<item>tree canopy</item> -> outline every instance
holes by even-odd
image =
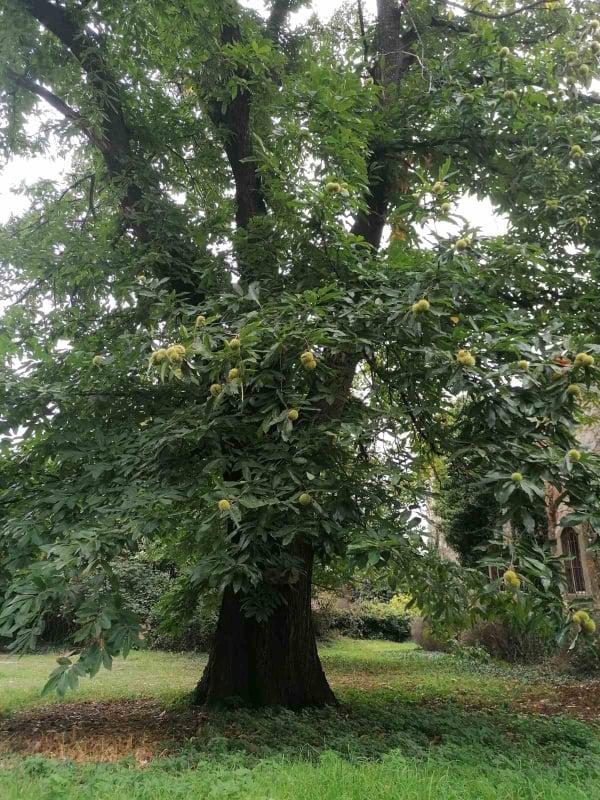
[[[111,3],[38,0],[1,0],[2,44],[1,146],[7,155],[70,154],[69,181],[42,181],[29,188],[29,212],[5,224],[0,237],[4,303],[0,332],[0,483],[1,629],[20,650],[35,646],[51,604],[71,593],[75,575],[97,580],[98,589],[77,600],[79,661],[61,663],[53,683],[69,686],[137,643],[141,631],[110,564],[114,558],[146,547],[168,554],[180,567],[173,608],[180,614],[201,591],[221,591],[225,601],[213,659],[249,661],[249,675],[296,648],[318,665],[308,615],[312,563],[394,564],[407,574],[423,549],[416,515],[437,459],[468,466],[464,481],[492,487],[504,520],[530,532],[545,501],[545,486],[554,485],[579,519],[598,527],[598,456],[577,450],[575,432],[582,402],[598,380],[598,355],[600,99],[593,91],[600,47],[599,3],[492,1],[468,6],[442,0],[379,0],[373,17],[358,2],[343,6],[330,19],[293,24],[296,0],[273,0],[264,16],[233,0],[119,0]],[[246,693],[253,702],[329,702],[326,691],[271,694],[246,675],[236,684],[216,687],[216,666],[199,697]],[[497,235],[481,235],[475,220],[458,215],[456,201],[466,195],[489,200],[504,223]],[[299,678],[304,655],[284,669],[289,685]],[[238,653],[224,646],[226,631],[237,631]],[[276,624],[282,632],[277,647],[267,632]]]

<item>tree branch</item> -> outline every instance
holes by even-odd
[[[132,152],[133,136],[126,123],[122,102],[123,89],[107,64],[102,39],[94,32],[81,26],[67,10],[46,0],[14,0],[27,12],[56,37],[77,61],[87,76],[101,121],[99,135],[94,139],[102,153],[109,175],[125,181],[125,190],[121,200],[121,211],[128,227],[142,244],[160,246],[168,257],[157,270],[159,277],[167,279],[171,288],[196,305],[203,299],[198,287],[197,265],[200,257],[206,254],[198,250],[183,221],[180,226],[173,226],[172,219],[165,223],[166,216],[173,217],[173,207],[164,198],[159,178],[152,170],[147,170],[142,180],[133,177],[140,164]]]
[[[210,117],[214,124],[221,132],[226,153],[234,178],[236,193],[236,223],[239,228],[246,228],[253,217],[266,214],[266,206],[262,190],[260,177],[252,160],[253,153],[250,124],[251,108],[251,93],[240,86],[236,95],[224,110],[220,101],[210,102],[209,107]],[[223,27],[221,38],[223,44],[227,45],[239,42],[242,36],[239,26],[234,22]],[[289,7],[289,0],[283,0],[283,3],[276,3],[273,10],[282,5]],[[240,80],[245,77],[241,73]]]
[[[600,95],[596,94],[583,94],[579,93],[577,98],[581,101],[586,104],[596,105],[600,105]]]
[[[130,133],[126,125],[120,102],[120,90],[116,79],[106,65],[98,38],[93,32],[81,29],[72,17],[63,8],[45,0],[17,0],[24,9],[55,35],[77,60],[88,76],[96,102],[101,112],[102,124],[102,149],[109,171],[114,175],[121,174],[130,156]]]
[[[70,106],[56,95],[35,82],[24,75],[17,73],[10,68],[6,68],[5,71],[9,79],[21,87],[41,97],[66,118],[81,126],[82,118],[81,114]]]
[[[461,25],[456,20],[444,19],[445,18],[432,17],[430,23],[431,27],[443,29],[457,33],[465,33],[467,34],[472,33],[472,28],[468,25]]]
[[[90,179],[89,189],[88,196],[88,214],[91,214],[94,218],[96,215],[95,205],[94,198],[96,178],[95,174],[91,174]]]
[[[78,31],[77,27],[72,19],[63,8],[46,0],[17,0],[20,4],[27,12],[33,16],[45,27],[56,35],[67,48],[72,49],[77,38]]]
[[[357,10],[361,37],[363,49],[363,56],[365,63],[368,63],[369,57],[369,45],[367,40],[363,9],[362,0],[357,0]]]
[[[404,54],[402,45],[401,22],[401,9],[396,0],[377,0],[377,25],[376,30],[377,54],[380,61],[378,78],[383,86],[390,86],[398,83],[404,61]]]
[[[286,21],[287,16],[295,4],[293,0],[274,0],[266,27],[267,34],[272,40],[277,41],[281,34],[282,29]]]
[[[63,191],[57,199],[57,203],[60,203],[67,194],[87,181],[92,181],[95,177],[94,173],[87,173],[76,180]]]
[[[402,11],[396,0],[377,0],[377,8],[378,12],[376,34],[377,52],[380,62],[374,71],[377,82],[381,84],[385,90],[393,90],[397,86],[403,76],[415,59],[409,48],[418,40],[418,32],[413,28],[402,35],[401,28]],[[358,214],[352,229],[353,234],[361,237],[375,249],[379,248],[387,216],[388,200],[391,189],[391,179],[387,164],[389,157],[387,144],[375,143],[368,163],[369,179],[369,190],[368,208]]]
[[[80,112],[70,106],[57,95],[24,75],[18,73],[9,68],[5,68],[5,72],[8,78],[20,87],[38,96],[44,100],[67,119],[75,123],[90,140],[102,151],[102,139],[95,133],[87,120],[82,116]]]
[[[394,88],[416,58],[408,49],[419,37],[414,25],[403,37],[401,29],[402,10],[396,0],[377,0],[376,56],[380,59],[372,73],[376,81],[383,87],[385,94],[382,102],[384,106],[394,95]],[[384,136],[382,140],[374,142],[368,164],[368,185],[367,208],[358,214],[351,229],[352,235],[359,236],[375,250],[379,249],[388,211],[389,199],[392,188],[392,173],[390,169],[390,153]],[[327,365],[335,371],[337,383],[336,400],[331,407],[322,407],[321,414],[326,418],[340,415],[350,396],[350,392],[357,366],[364,354],[360,351],[347,353],[340,353],[327,359]]]
[[[538,7],[546,5],[549,0],[536,0],[533,2],[512,10],[498,14],[480,11],[474,8],[470,8],[452,0],[441,0],[446,4],[459,9],[468,14],[491,20],[496,20],[509,18]]]

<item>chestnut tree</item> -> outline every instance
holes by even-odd
[[[358,0],[341,6],[329,21],[300,16],[302,0],[272,0],[261,14],[237,0],[1,0],[1,146],[7,156],[67,156],[70,175],[28,186],[29,211],[7,222],[1,232],[0,413],[0,631],[21,651],[36,646],[50,609],[67,598],[76,608],[78,655],[61,661],[49,684],[63,690],[135,646],[142,633],[112,566],[116,558],[150,547],[179,565],[169,602],[174,615],[185,615],[202,592],[219,593],[222,608],[209,662],[194,695],[198,704],[237,697],[252,705],[319,706],[336,702],[319,663],[310,613],[312,566],[395,563],[409,575],[423,552],[414,510],[422,507],[424,479],[437,459],[469,465],[465,481],[492,486],[504,520],[528,531],[553,485],[580,520],[598,526],[597,456],[574,450],[582,403],[598,377],[600,99],[593,90],[600,48],[600,8],[596,0],[468,3],[445,0],[379,0],[369,9]],[[465,196],[491,202],[498,221],[496,234],[478,232],[477,209],[466,218],[458,212]]]

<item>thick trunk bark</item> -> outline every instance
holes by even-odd
[[[310,706],[335,705],[336,700],[324,674],[318,655],[311,615],[311,579],[313,555],[309,545],[298,545],[297,549],[304,566],[297,582],[281,587],[283,602],[265,622],[247,618],[240,607],[240,599],[229,587],[224,593],[218,624],[206,669],[195,691],[194,700],[197,704],[215,704],[235,702],[251,706],[282,706],[294,709]]]

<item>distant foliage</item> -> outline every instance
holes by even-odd
[[[493,487],[474,485],[468,478],[468,470],[462,471],[455,464],[455,469],[447,471],[440,482],[435,509],[445,540],[458,554],[462,563],[467,566],[475,566],[481,558],[481,548],[496,535],[502,511],[501,507],[495,499]]]
[[[217,615],[216,606],[207,599],[195,598],[193,606],[177,616],[173,617],[171,605],[180,599],[173,590],[178,585],[173,569],[142,558],[119,559],[112,564],[112,571],[118,580],[129,607],[140,621],[143,632],[135,647],[179,651],[204,651],[208,649],[216,627]],[[91,590],[90,582],[83,580],[71,585],[72,602],[60,605],[48,616],[46,625],[40,637],[40,647],[73,645],[76,630],[75,615],[80,595],[84,595]],[[103,591],[110,592],[110,587],[106,584]],[[11,640],[5,639],[5,646],[9,646]]]
[[[466,568],[457,563],[440,560],[433,551],[424,559],[425,565],[410,576],[413,592],[422,614],[412,625],[412,638],[425,649],[444,650],[460,645],[482,647],[493,656],[512,662],[531,663],[562,651],[568,651],[572,662],[593,663],[597,652],[596,624],[580,603],[571,605],[565,601],[563,558],[555,555],[549,543],[542,545],[532,543],[528,537],[516,535],[512,540],[499,539],[488,543],[488,556],[475,568]],[[491,578],[488,571],[495,570],[495,577]]]
[[[481,647],[490,655],[512,663],[536,663],[555,652],[557,647],[556,638],[548,633],[532,630],[523,630],[502,621],[484,621],[476,624],[460,636],[460,644],[470,647]]]
[[[409,613],[391,603],[368,601],[353,603],[349,606],[344,608],[340,607],[330,598],[320,598],[313,612],[313,617],[317,634],[321,638],[327,638],[337,634],[360,639],[382,639],[400,642],[404,641],[410,637],[410,626],[411,618]]]
[[[581,646],[565,653],[566,658],[561,659],[568,669],[576,674],[586,676],[593,676],[597,677],[600,673],[600,643],[597,639],[587,641]]]
[[[412,640],[421,647],[424,651],[440,651],[444,652],[450,650],[452,640],[449,635],[447,637],[440,631],[435,632],[430,624],[425,618],[418,616],[413,619],[410,631]]]

